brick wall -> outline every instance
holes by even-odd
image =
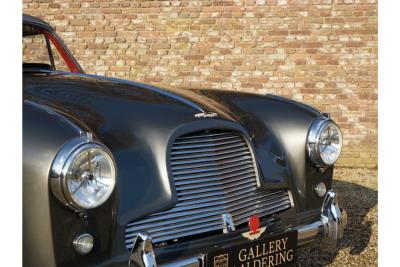
[[[23,0],[23,8],[25,13],[37,16],[51,23],[70,48],[87,73],[119,77],[143,82],[169,85],[186,88],[211,88],[255,92],[260,94],[273,93],[292,98],[315,106],[326,112],[330,112],[343,130],[345,147],[340,162],[341,166],[377,167],[377,0],[236,0],[170,1],[118,0],[114,1],[100,0]]]

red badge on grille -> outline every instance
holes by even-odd
[[[252,215],[249,220],[249,222],[250,234],[255,234],[259,232],[260,220],[258,216],[256,215]]]
[[[253,240],[258,239],[261,235],[261,234],[265,232],[266,228],[267,227],[261,227],[260,229],[260,219],[258,215],[252,215],[249,219],[248,223],[250,230],[249,232],[242,233],[242,236],[251,240]]]

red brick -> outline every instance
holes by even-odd
[[[183,58],[186,60],[200,60],[204,59],[204,55],[188,55]]]

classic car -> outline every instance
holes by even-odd
[[[342,149],[342,136],[339,128],[329,115],[302,103],[274,95],[265,95],[221,90],[164,88],[115,78],[86,74],[51,26],[38,18],[23,14],[23,261],[26,266],[279,266],[295,263],[298,246],[315,241],[328,251],[336,251],[347,222],[346,212],[339,207],[337,194],[332,188],[333,169]]]

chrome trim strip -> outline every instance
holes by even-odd
[[[231,136],[233,135],[229,132],[219,132],[221,133],[203,134],[196,134],[198,135],[192,134],[188,135],[179,137],[176,139],[174,143],[177,141],[179,142],[181,140],[195,139],[199,139],[204,140],[202,139],[211,137],[226,136]],[[237,136],[236,134],[235,136]]]
[[[198,113],[193,116],[196,118],[213,118],[218,116],[218,114],[214,112],[200,112],[202,113]]]
[[[196,154],[195,154],[188,156],[172,156],[171,159],[172,160],[186,159],[197,158],[211,157],[215,156],[219,156],[229,154],[236,152],[241,152],[246,151],[249,149],[247,147],[243,146],[239,146],[235,147],[235,145],[233,148],[229,148],[225,150],[221,150],[221,152],[217,152],[211,151],[209,151],[214,153]],[[251,152],[244,152],[245,154],[249,154]]]
[[[226,160],[213,161],[210,163],[203,163],[189,164],[191,163],[181,166],[183,165],[178,165],[172,166],[172,171],[177,171],[189,169],[193,169],[207,167],[212,167],[221,165],[226,164],[232,164],[236,162],[250,161],[252,159],[251,156],[241,156],[243,157],[238,157],[234,159],[228,160],[224,159]]]
[[[177,162],[175,162],[171,165],[180,165],[197,163],[212,162],[224,160],[232,158],[236,158],[246,156],[250,153],[244,154],[239,151],[239,152],[232,153],[228,155],[222,156],[215,156],[214,159],[206,158],[195,159],[185,160],[180,160]]]
[[[250,160],[241,160],[239,161],[229,162],[224,165],[218,164],[214,164],[214,166],[205,166],[203,165],[203,169],[197,169],[192,167],[185,170],[173,170],[173,175],[181,175],[197,173],[215,171],[223,170],[232,168],[236,167],[240,167],[244,165],[250,164],[253,162]],[[208,168],[204,168],[204,167],[206,167]]]
[[[201,140],[182,141],[175,141],[174,144],[178,146],[188,144],[206,143],[211,142],[215,142],[227,140],[232,139],[237,139],[240,137],[238,136],[230,136],[222,135],[222,138],[221,135],[216,135],[218,136],[211,137],[207,139],[200,139],[200,137],[197,137]],[[182,140],[187,140],[184,138],[182,138]]]
[[[229,139],[220,140],[220,141],[205,142],[198,144],[193,145],[179,144],[178,146],[174,146],[173,150],[191,149],[199,148],[212,147],[217,146],[230,144],[242,142],[239,137],[234,136]],[[188,153],[188,151],[185,151],[185,153]],[[191,150],[189,151],[192,152]]]

